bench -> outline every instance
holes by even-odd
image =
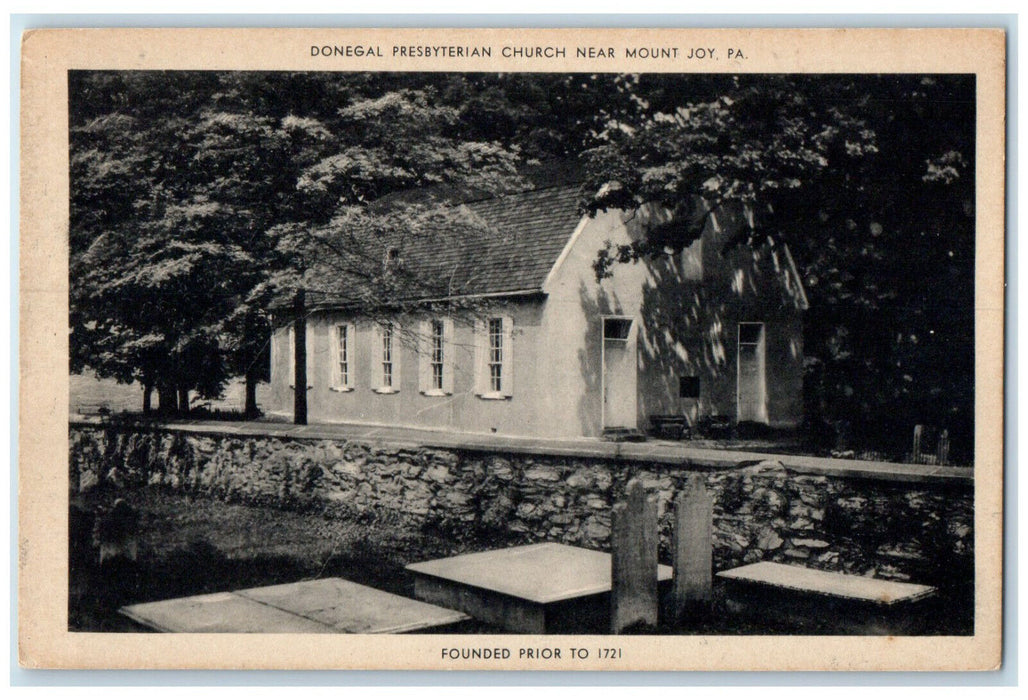
[[[698,429],[700,434],[711,439],[729,439],[733,438],[734,427],[732,418],[721,415],[712,415],[699,420]]]
[[[915,634],[925,623],[920,602],[932,597],[936,591],[935,587],[819,570],[764,561],[717,573],[717,577],[726,584],[726,602],[734,612],[767,620],[776,619],[807,629],[828,625],[831,631],[850,634]]]
[[[691,435],[691,429],[685,416],[673,414],[650,415],[651,433],[659,437],[669,437],[672,439],[688,439]]]

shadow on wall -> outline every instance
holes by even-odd
[[[640,375],[639,410],[641,416],[685,413],[693,424],[701,415],[718,414],[734,414],[734,406],[727,404],[713,388],[728,383],[730,394],[734,389],[734,363],[729,353],[735,348],[730,336],[733,316],[726,301],[698,282],[684,279],[670,259],[647,263],[650,279],[644,287],[640,312],[641,325],[638,346],[638,366]],[[681,377],[699,377],[701,395],[697,398],[680,398],[680,381]]]
[[[646,265],[646,280],[642,289],[639,317],[641,324],[638,342],[639,416],[685,413],[694,424],[699,417],[710,415],[736,416],[736,383],[737,323],[742,322],[773,322],[782,329],[794,327],[788,319],[797,319],[802,307],[802,297],[784,251],[765,245],[753,248],[743,244],[725,248],[725,241],[736,234],[709,227],[692,255],[702,258],[699,280],[695,268],[687,275],[680,255],[636,263]],[[682,377],[699,378],[699,397],[680,397]],[[790,363],[802,364],[800,337],[790,338]],[[782,369],[789,375],[790,370],[769,366],[766,375],[770,381]],[[641,235],[641,222],[629,224],[632,237]],[[776,362],[777,355],[768,349],[765,356],[768,363]],[[725,221],[726,228],[737,230],[741,221]],[[768,399],[775,393],[768,387]]]
[[[603,316],[617,313],[620,307],[616,297],[612,298],[602,287],[590,287],[580,281],[579,288],[580,305],[586,322],[585,336],[578,352],[580,372],[584,383],[585,390],[578,398],[577,414],[581,428],[581,434],[587,436],[596,436],[602,434],[602,356],[601,349]]]

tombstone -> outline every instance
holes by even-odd
[[[917,463],[921,463],[922,459],[922,439],[924,430],[924,426],[918,423],[914,428],[912,454],[912,462]]]
[[[949,456],[950,446],[948,429],[943,429],[939,437],[936,454],[937,460],[937,464],[942,465],[947,465],[949,462]]]
[[[639,480],[633,479],[627,484],[624,501],[617,503],[612,509],[611,556],[611,632],[617,635],[631,628],[656,627],[658,618],[658,528],[656,499],[649,496]]]
[[[675,521],[673,547],[673,615],[676,622],[687,616],[704,613],[712,600],[712,530],[713,502],[705,487],[703,476],[699,474],[691,474],[683,491],[679,493],[675,501]]]
[[[99,548],[99,562],[102,566],[105,561],[119,557],[136,562],[138,550],[138,514],[125,500],[118,498],[114,503],[110,510],[98,515],[96,523],[96,537]]]

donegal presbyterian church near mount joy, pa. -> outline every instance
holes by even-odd
[[[653,416],[684,415],[691,425],[710,415],[776,427],[795,427],[802,421],[802,312],[808,304],[788,247],[724,245],[748,222],[743,211],[720,210],[709,215],[701,236],[679,255],[616,266],[611,277],[598,281],[593,264],[601,247],[632,242],[667,214],[645,207],[631,214],[611,210],[584,217],[579,209],[580,187],[562,184],[470,202],[465,205],[493,230],[491,236],[469,236],[452,245],[388,251],[411,267],[430,261],[436,273],[461,277],[461,295],[488,303],[478,315],[447,314],[438,303],[370,319],[351,303],[312,300],[306,309],[307,420],[551,438],[599,437],[609,429],[647,429]],[[277,313],[271,348],[271,392],[265,410],[281,417],[293,416],[294,338],[288,312]]]

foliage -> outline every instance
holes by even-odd
[[[506,190],[539,176],[584,180],[586,212],[658,202],[675,214],[635,244],[600,250],[595,265],[599,277],[612,274],[617,264],[678,253],[699,235],[709,215],[728,204],[745,206],[753,221],[731,245],[790,246],[812,302],[805,319],[807,410],[813,428],[848,424],[853,435],[907,435],[915,422],[949,427],[955,450],[970,451],[973,402],[974,126],[972,76],[669,75],[136,72],[73,71],[69,76],[71,164],[71,358],[73,372],[89,367],[106,377],[214,397],[230,375],[243,374],[251,384],[264,377],[271,302],[303,288],[310,298],[328,298],[344,287],[353,303],[372,316],[386,303],[457,294],[444,271],[403,265],[403,251],[448,246],[459,236],[492,234],[455,200]],[[546,171],[544,165],[585,152],[584,165]]]
[[[906,441],[915,422],[949,427],[968,457],[972,438],[973,389],[974,121],[973,79],[967,76],[714,76],[690,82],[664,77],[642,77],[633,84],[639,110],[628,118],[608,124],[603,143],[590,150],[590,209],[633,209],[648,201],[662,204],[675,215],[632,245],[607,246],[594,262],[598,278],[612,274],[616,264],[678,253],[700,235],[709,215],[728,203],[746,208],[753,222],[729,245],[790,246],[801,268],[811,307],[805,318],[808,414],[812,427],[845,424],[872,444],[895,435]]]
[[[161,407],[194,390],[204,399],[218,395],[231,374],[245,374],[249,387],[264,376],[271,300],[304,288],[328,292],[346,282],[365,301],[386,299],[382,292],[406,283],[415,292],[419,281],[382,273],[382,243],[396,236],[430,236],[453,223],[438,212],[446,197],[408,202],[400,193],[431,185],[455,191],[493,192],[516,182],[517,145],[466,135],[462,108],[429,81],[391,74],[324,74],[75,72],[71,73],[71,368],[161,389]]]

